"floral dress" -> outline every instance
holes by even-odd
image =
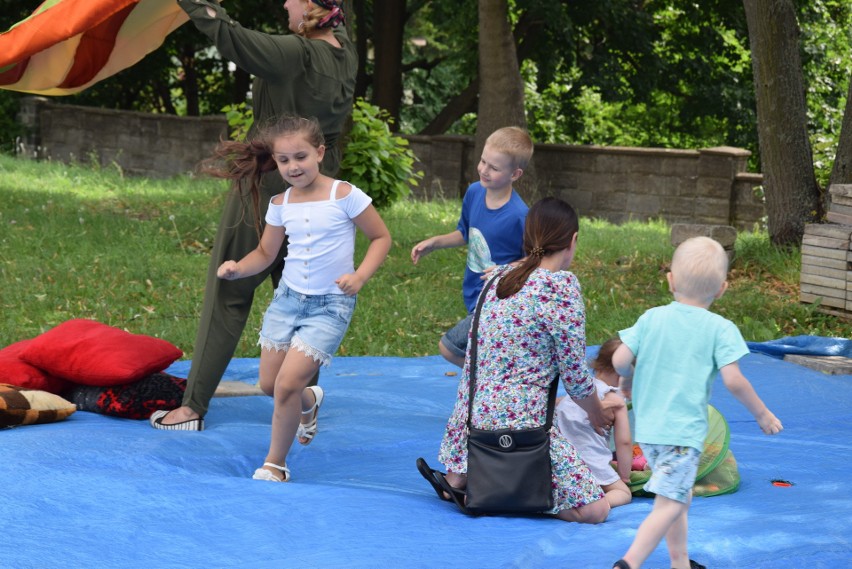
[[[569,396],[582,399],[595,393],[593,378],[585,363],[585,312],[579,284],[575,274],[566,271],[554,272],[539,268],[532,272],[523,288],[515,294],[501,301],[496,295],[497,281],[488,290],[479,321],[476,391],[474,401],[472,423],[477,428],[492,430],[507,428],[521,429],[540,426],[546,422],[548,392],[551,379],[558,373]],[[578,453],[559,431],[555,423],[550,431],[554,502],[552,513],[585,505],[603,498],[604,494]],[[459,385],[455,407],[448,421],[438,457],[448,471],[462,474],[467,471],[467,423],[469,391],[469,362],[466,361]]]

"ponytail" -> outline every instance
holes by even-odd
[[[519,265],[500,279],[496,290],[498,298],[503,299],[516,294],[525,284],[531,273],[540,266],[542,258],[570,247],[579,228],[578,216],[575,211],[566,201],[553,197],[547,197],[535,203],[530,209],[527,215],[524,233],[524,250],[527,256]]]
[[[202,161],[200,171],[205,174],[218,178],[232,180],[234,190],[244,195],[241,180],[245,179],[248,185],[247,192],[251,197],[254,214],[254,223],[259,239],[262,232],[261,208],[260,199],[260,187],[263,175],[277,168],[269,146],[264,140],[256,138],[248,141],[221,141],[215,149],[211,157]]]

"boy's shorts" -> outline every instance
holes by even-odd
[[[470,329],[473,319],[472,312],[443,335],[440,341],[445,347],[458,357],[463,358],[466,356],[466,352]]]
[[[290,289],[281,281],[264,316],[258,344],[264,349],[280,351],[289,349],[291,345],[298,350],[326,367],[340,344],[347,330],[353,314],[357,297],[340,294],[312,295],[303,294]]]
[[[698,449],[692,447],[639,443],[644,455],[652,471],[652,475],[643,488],[647,491],[683,503],[687,503],[694,485],[701,453]]]

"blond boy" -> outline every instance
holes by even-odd
[[[710,238],[696,237],[683,242],[675,252],[667,279],[675,300],[668,305],[650,309],[641,316],[634,326],[619,333],[622,343],[613,356],[614,367],[622,378],[622,393],[632,398],[635,417],[635,437],[654,472],[644,488],[656,495],[652,511],[641,524],[629,549],[612,567],[619,569],[638,569],[665,536],[673,569],[700,569],[705,566],[689,559],[687,543],[687,516],[699,460],[707,431],[707,407],[713,381],[720,373],[724,385],[753,415],[765,434],[778,434],[783,425],[765,405],[739,369],[738,361],[749,351],[736,325],[707,309],[726,291],[727,256],[720,244]]]
[[[483,284],[482,277],[486,269],[496,265],[508,264],[523,257],[523,234],[528,207],[512,186],[522,175],[533,154],[533,143],[526,131],[517,127],[505,127],[494,132],[486,140],[478,166],[479,181],[470,185],[464,196],[461,214],[455,232],[434,236],[419,243],[412,248],[411,257],[414,264],[435,250],[468,245],[468,253],[462,289],[468,315],[442,337],[439,343],[440,353],[450,362],[462,368],[474,308]]]

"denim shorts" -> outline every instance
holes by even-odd
[[[311,357],[322,365],[327,366],[341,343],[350,323],[356,303],[356,296],[349,296],[342,294],[310,295],[300,293],[291,289],[282,281],[276,290],[264,316],[258,344],[264,349],[280,351],[292,347]]]
[[[471,327],[473,319],[473,314],[471,313],[458,323],[451,329],[443,335],[440,342],[454,354],[459,357],[464,358],[465,356]]]
[[[647,491],[683,503],[688,502],[690,494],[695,483],[701,452],[693,447],[649,444],[639,443],[644,455],[652,471],[652,475],[643,488]]]

